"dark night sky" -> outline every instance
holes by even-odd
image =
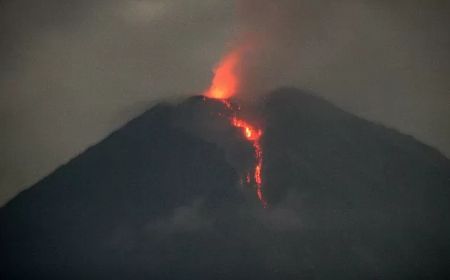
[[[245,88],[248,95],[269,90],[285,84],[312,90],[346,110],[404,132],[450,155],[449,31],[449,1],[327,0],[287,0],[273,1],[239,0],[236,8],[232,1],[208,0],[110,0],[80,1],[58,0],[1,0],[0,5],[0,128],[3,133],[0,139],[0,204],[53,170],[159,100],[181,95],[190,95],[202,92],[211,77],[210,69],[226,50],[232,40],[253,33],[259,43],[243,72],[247,82]]]

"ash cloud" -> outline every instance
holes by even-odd
[[[293,86],[314,91],[342,108],[363,117],[397,129],[439,149],[448,156],[450,152],[450,114],[447,107],[450,102],[449,64],[445,62],[450,59],[450,36],[448,31],[450,6],[448,1],[358,1],[352,0],[338,1],[297,1],[293,0],[269,1],[242,0],[238,2],[238,37],[248,37],[254,40],[254,52],[249,54],[242,70],[244,86],[243,92],[256,94],[282,86]]]

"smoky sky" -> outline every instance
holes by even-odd
[[[244,97],[251,97],[283,85],[294,86],[312,91],[350,112],[409,134],[450,156],[449,33],[449,1],[302,0],[259,1],[253,0],[226,1],[214,0],[129,0],[61,1],[2,0],[0,4],[0,58],[0,127],[3,133],[0,139],[0,199],[2,203],[152,105],[160,100],[201,93],[207,86],[211,76],[211,69],[224,53],[245,38],[253,39],[254,51],[247,57],[241,70]]]

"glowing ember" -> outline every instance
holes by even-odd
[[[239,84],[239,80],[236,74],[236,68],[241,57],[241,49],[237,49],[232,52],[223,58],[222,62],[214,69],[214,77],[211,86],[204,94],[205,96],[220,100],[227,108],[233,112],[233,117],[230,118],[230,122],[234,127],[239,128],[247,141],[251,142],[254,151],[255,165],[252,172],[254,174],[247,173],[245,177],[245,182],[250,185],[253,180],[256,186],[256,193],[263,206],[266,207],[267,203],[262,192],[262,172],[263,154],[262,147],[260,143],[260,139],[262,135],[262,130],[253,126],[246,121],[236,116],[236,110],[229,101],[228,98],[229,98],[236,94]],[[240,180],[243,182],[244,178]]]

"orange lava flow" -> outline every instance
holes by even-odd
[[[225,105],[227,109],[233,112],[230,122],[234,127],[238,128],[242,131],[243,135],[247,141],[251,142],[254,151],[255,163],[252,173],[254,174],[247,173],[245,177],[240,180],[250,185],[252,181],[255,183],[257,196],[265,208],[267,203],[263,195],[262,188],[262,175],[263,153],[262,147],[260,143],[260,139],[262,135],[262,130],[253,126],[246,121],[236,116],[236,108],[233,107],[229,99],[237,93],[239,86],[239,79],[236,73],[237,68],[240,62],[243,48],[236,48],[222,59],[222,60],[214,70],[214,76],[211,84],[208,90],[205,91],[204,95],[210,98],[217,99],[221,101]]]
[[[261,149],[260,139],[262,135],[262,130],[256,128],[245,121],[234,116],[231,120],[232,125],[237,128],[240,128],[243,134],[247,140],[251,142],[254,150],[254,154],[256,163],[253,169],[253,180],[256,185],[256,190],[258,198],[265,208],[267,206],[267,202],[264,198],[262,191],[262,177],[261,175],[263,158],[262,147]],[[249,173],[246,177],[246,182],[249,183],[251,182],[251,177]]]

